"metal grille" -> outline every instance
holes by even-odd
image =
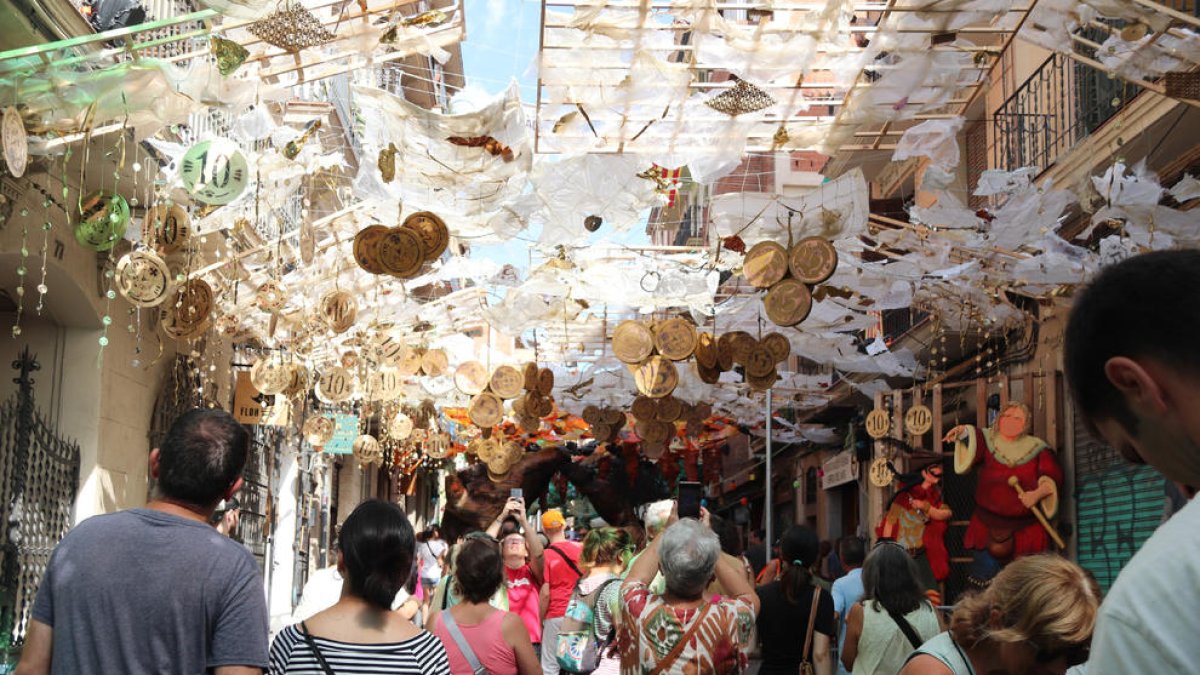
[[[250,426],[251,436],[250,451],[243,474],[244,484],[238,495],[242,509],[239,524],[232,537],[247,546],[256,558],[265,575],[268,546],[272,529],[274,500],[272,491],[279,469],[279,448],[284,438],[282,431],[276,427],[264,426]]]
[[[27,347],[13,366],[22,374],[16,381],[20,386],[17,395],[0,406],[0,516],[0,536],[3,573],[0,581],[0,649],[23,641],[31,608],[40,582],[54,548],[69,529],[72,509],[78,484],[79,460],[79,444],[58,437],[49,427],[35,404],[30,373],[40,369]]]

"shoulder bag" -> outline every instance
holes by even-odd
[[[310,649],[314,654],[322,669],[326,675],[336,675],[317,646],[307,627],[305,622],[300,622],[301,633]]]
[[[565,553],[553,545],[548,545],[546,549],[554,552],[561,557],[574,572],[581,578],[585,575],[584,574],[574,561]]]
[[[653,669],[649,671],[648,675],[660,675],[673,665],[674,661],[677,660],[693,637],[702,623],[713,604],[705,601],[692,625],[681,635],[680,639],[668,654],[655,665]]]
[[[490,675],[490,671],[482,665],[463,634],[457,625],[450,612],[446,611],[441,613],[441,617],[443,622],[459,650],[473,670],[473,675]]]
[[[918,634],[904,616],[887,609],[888,614],[899,627],[914,649],[920,648],[923,643]]]
[[[810,655],[815,625],[815,619],[817,614],[820,596],[822,592],[820,588],[813,585],[812,602],[808,622],[800,667],[800,675],[813,675],[814,669]]]

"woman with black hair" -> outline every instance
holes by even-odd
[[[756,625],[762,644],[762,664],[759,675],[796,674],[804,661],[811,663],[817,675],[831,675],[833,668],[831,644],[837,631],[832,596],[815,585],[810,569],[817,559],[819,545],[816,535],[807,527],[793,526],[784,533],[780,542],[780,578],[757,589],[761,604]]]
[[[378,500],[368,500],[359,505],[342,525],[338,543],[337,569],[343,579],[341,597],[335,605],[296,625],[288,626],[274,640],[270,653],[270,674],[322,675],[389,672],[413,675],[449,675],[450,669],[445,650],[435,636],[420,629],[391,609],[396,595],[410,578],[414,554],[414,532],[403,511],[394,504]]]
[[[896,673],[902,668],[910,653],[944,629],[941,619],[924,593],[918,566],[904,546],[889,540],[882,540],[865,560],[862,571],[864,592],[862,600],[851,607],[846,620],[846,637],[841,656],[842,665],[849,671],[869,673]]]
[[[527,630],[519,615],[494,608],[488,602],[505,581],[505,567],[498,542],[489,535],[479,533],[483,536],[468,536],[458,549],[454,561],[454,593],[460,599],[456,605],[432,615],[427,624],[444,646],[454,675],[471,675],[483,668],[492,675],[539,675],[541,669]]]

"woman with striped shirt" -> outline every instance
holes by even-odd
[[[348,675],[385,672],[413,675],[450,675],[446,651],[438,639],[391,610],[393,600],[411,574],[415,547],[414,532],[403,511],[396,505],[378,500],[369,500],[359,505],[343,524],[339,538],[337,567],[344,581],[339,601],[333,606],[298,624],[287,627],[275,638],[270,653],[270,675]]]

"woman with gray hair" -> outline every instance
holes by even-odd
[[[634,564],[621,588],[621,606],[617,642],[620,653],[622,673],[653,673],[657,675],[681,675],[685,673],[739,673],[746,669],[750,637],[759,600],[741,569],[721,561],[719,538],[709,527],[708,512],[702,508],[700,521],[691,518],[679,520],[673,511],[668,528],[651,543]],[[667,588],[663,594],[652,593],[648,585],[660,570]],[[715,578],[728,594],[718,600],[705,590]]]

